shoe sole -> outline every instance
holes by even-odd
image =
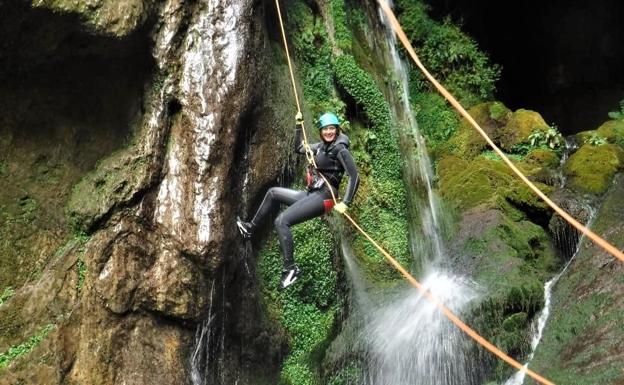
[[[294,270],[291,270],[290,274],[287,276],[285,280],[281,282],[281,288],[284,289],[291,285],[297,280],[299,273]]]
[[[249,239],[251,237],[251,233],[244,227],[239,219],[238,221],[237,219],[237,227],[239,231],[239,232],[245,239]]]

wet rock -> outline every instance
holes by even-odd
[[[621,321],[624,317],[624,284],[621,278],[624,273],[624,264],[586,238],[581,244],[577,255],[553,290],[551,318],[545,328],[542,340],[536,351],[531,368],[556,383],[597,384],[616,384],[624,381],[624,374],[621,369],[621,364],[624,360],[624,349],[621,343]],[[621,220],[624,216],[624,205],[621,199],[624,193],[624,176],[620,174],[615,178],[612,186],[607,193],[592,225],[592,230],[603,237],[620,250],[624,247],[624,226]]]
[[[207,290],[206,279],[196,266],[177,252],[165,249],[159,252],[155,263],[145,274],[145,278],[140,287],[139,300],[142,308],[163,314],[169,317],[200,321],[207,301],[205,294]]]
[[[32,2],[33,7],[47,8],[57,12],[78,14],[84,23],[98,33],[108,34],[120,37],[129,34],[144,22],[154,1],[144,0],[124,0],[120,1],[112,0],[37,0]]]

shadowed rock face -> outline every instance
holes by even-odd
[[[0,194],[0,203],[12,217],[12,238],[29,240],[8,258],[17,262],[2,273],[2,287],[13,286],[16,292],[0,309],[0,352],[22,343],[51,323],[53,329],[35,350],[0,370],[0,384],[23,381],[34,384],[187,384],[195,326],[211,307],[216,313],[215,324],[222,325],[214,341],[232,340],[232,350],[249,339],[247,371],[268,371],[266,362],[279,362],[271,356],[282,353],[277,349],[261,360],[254,356],[266,345],[255,317],[259,311],[254,276],[242,269],[240,246],[234,233],[234,214],[246,210],[241,191],[254,195],[286,174],[281,154],[288,154],[293,145],[282,139],[291,128],[280,108],[264,106],[287,106],[290,97],[276,78],[266,74],[285,70],[264,58],[267,40],[261,8],[254,10],[249,0],[192,2],[171,0],[155,5],[148,1],[38,2],[38,8],[2,4],[4,41],[0,94],[5,107],[0,115],[2,183],[11,186]],[[228,377],[236,378],[240,357],[229,354]],[[31,273],[33,262],[40,268]],[[274,93],[262,95],[264,88]]]

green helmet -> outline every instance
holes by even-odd
[[[340,125],[338,117],[335,114],[331,113],[324,113],[324,114],[320,116],[318,123],[318,128],[319,130],[327,126],[332,125],[339,127]]]

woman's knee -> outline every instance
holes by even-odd
[[[285,219],[283,214],[279,214],[281,215],[278,215],[274,222],[274,224],[277,229],[282,228],[286,228],[290,227],[290,224]]]
[[[275,195],[277,188],[278,187],[273,187],[269,188],[266,194],[268,197],[273,198]]]

